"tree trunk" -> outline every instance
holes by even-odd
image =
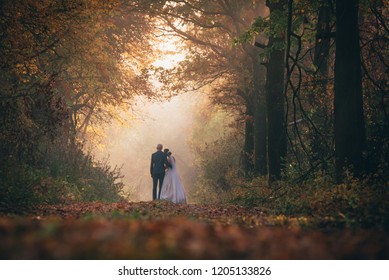
[[[270,183],[281,178],[282,166],[282,161],[286,158],[287,146],[285,120],[285,102],[283,89],[285,77],[285,49],[281,49],[277,46],[271,52],[267,66],[266,93],[267,118],[268,132],[268,155],[269,183]],[[272,22],[272,13],[276,10],[283,10],[287,1],[283,0],[278,2],[266,1],[271,13],[270,20]],[[268,47],[273,47],[278,45],[283,42],[283,39],[279,37],[270,37],[269,40]]]
[[[268,170],[267,165],[267,135],[266,112],[266,103],[265,92],[263,82],[265,79],[266,74],[264,66],[259,63],[258,58],[254,57],[253,60],[253,82],[254,102],[255,106],[254,115],[254,142],[255,140],[254,149],[254,171],[255,175],[262,176],[266,175]]]
[[[245,176],[248,177],[252,176],[254,171],[253,157],[254,149],[254,122],[253,109],[251,104],[246,104],[245,128],[245,137],[242,158],[243,171]]]
[[[327,1],[324,0],[318,12],[318,17],[316,29],[316,37],[314,59],[314,64],[316,67],[315,80],[318,85],[319,92],[313,92],[308,96],[310,104],[316,108],[312,116],[312,120],[318,130],[312,136],[311,141],[311,146],[313,158],[312,158],[314,162],[320,162],[323,169],[327,169],[327,159],[332,150],[323,137],[332,127],[332,120],[329,119],[329,112],[332,112],[332,105],[327,103],[320,107],[316,106],[317,102],[318,94],[321,95],[327,96],[327,89],[329,74],[329,70],[328,63],[329,65],[331,40],[334,36],[331,32],[331,9],[328,5]]]
[[[341,180],[344,169],[350,167],[354,174],[358,177],[364,170],[364,159],[363,154],[366,150],[366,137],[363,108],[361,77],[361,65],[359,39],[358,18],[358,0],[336,0],[336,47],[335,70],[334,120],[336,175],[338,180]]]
[[[328,84],[327,83],[328,75],[328,65],[329,53],[331,37],[330,14],[330,7],[323,5],[319,10],[318,17],[318,21],[316,29],[316,39],[315,46],[314,63],[317,68],[317,72],[323,80],[324,85]]]

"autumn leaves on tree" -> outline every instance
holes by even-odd
[[[49,1],[15,1],[8,0],[0,2],[0,53],[2,83],[0,87],[0,158],[5,167],[1,169],[1,191],[7,194],[7,201],[23,201],[23,196],[34,192],[34,185],[44,189],[48,181],[59,187],[65,184],[72,196],[91,197],[102,173],[111,184],[113,193],[122,189],[113,182],[121,176],[102,166],[97,172],[92,159],[83,148],[83,144],[93,141],[100,132],[101,124],[121,119],[129,110],[136,96],[160,99],[182,93],[194,91],[205,93],[214,106],[226,111],[235,119],[234,133],[240,146],[233,168],[239,175],[249,179],[257,177],[265,178],[271,184],[280,180],[299,182],[319,171],[341,180],[345,171],[360,176],[382,170],[389,157],[389,127],[387,86],[388,50],[387,1],[355,1],[258,0],[112,1],[91,0]],[[154,66],[158,37],[178,38],[186,57],[175,68],[163,69]],[[152,81],[158,78],[162,86],[156,91]],[[87,188],[81,187],[87,181]]]

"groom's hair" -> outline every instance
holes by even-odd
[[[157,150],[162,150],[163,146],[162,144],[158,144],[157,146]]]

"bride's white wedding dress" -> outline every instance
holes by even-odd
[[[161,200],[165,200],[170,201],[174,203],[186,203],[186,198],[184,188],[182,184],[176,168],[175,159],[172,155],[168,160],[169,160],[172,165],[172,167],[167,170],[164,178],[161,192],[160,197]]]

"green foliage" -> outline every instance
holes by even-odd
[[[39,181],[39,174],[28,166],[18,164],[12,159],[7,160],[3,159],[2,161],[2,165],[0,169],[0,210],[12,210],[12,208],[20,210],[27,207],[31,206],[35,200],[34,194],[32,190],[33,186]]]
[[[381,175],[378,174],[360,181],[349,174],[344,178],[344,182],[339,184],[334,184],[332,177],[324,174],[317,173],[311,178],[302,183],[297,184],[292,182],[282,181],[271,187],[268,186],[264,178],[255,179],[251,182],[238,185],[232,189],[231,194],[225,195],[224,200],[230,199],[230,202],[247,207],[261,207],[266,210],[275,215],[302,216],[313,217],[318,226],[353,227],[372,227],[389,228],[389,179],[383,180]]]
[[[94,161],[93,157],[83,152],[81,147],[67,146],[63,147],[57,146],[55,150],[48,153],[44,156],[47,165],[51,176],[61,179],[57,181],[60,185],[62,184],[69,189],[68,196],[69,200],[96,201],[94,200],[113,201],[117,201],[120,197],[124,186],[121,180],[120,169],[116,168],[112,168],[105,162],[98,162]]]
[[[233,178],[237,177],[237,171],[239,167],[240,146],[231,137],[225,136],[223,138],[206,145],[205,149],[200,151],[198,167],[200,172],[197,178],[196,184],[190,195],[195,201],[209,203],[215,203],[220,202],[220,195],[225,192],[227,192],[233,188],[234,180]]]
[[[242,143],[242,136],[236,127],[232,127],[230,123],[234,121],[226,112],[217,107],[209,108],[208,106],[207,110],[202,109],[197,117],[197,126],[194,128],[191,143],[191,145],[196,155],[196,166],[199,171],[196,181],[197,182],[190,195],[195,201],[208,203],[218,201],[219,194],[233,187],[231,178],[236,176],[235,174],[239,168]]]
[[[68,203],[78,201],[118,201],[122,199],[124,185],[121,181],[120,169],[116,168],[112,168],[104,162],[95,162],[91,156],[83,152],[80,147],[75,147],[71,145],[64,145],[59,142],[47,142],[40,144],[40,147],[33,151],[29,158],[35,158],[35,162],[30,160],[26,162],[17,160],[13,155],[2,159],[3,165],[0,172],[0,210],[10,212],[19,211],[38,204],[43,204]]]

